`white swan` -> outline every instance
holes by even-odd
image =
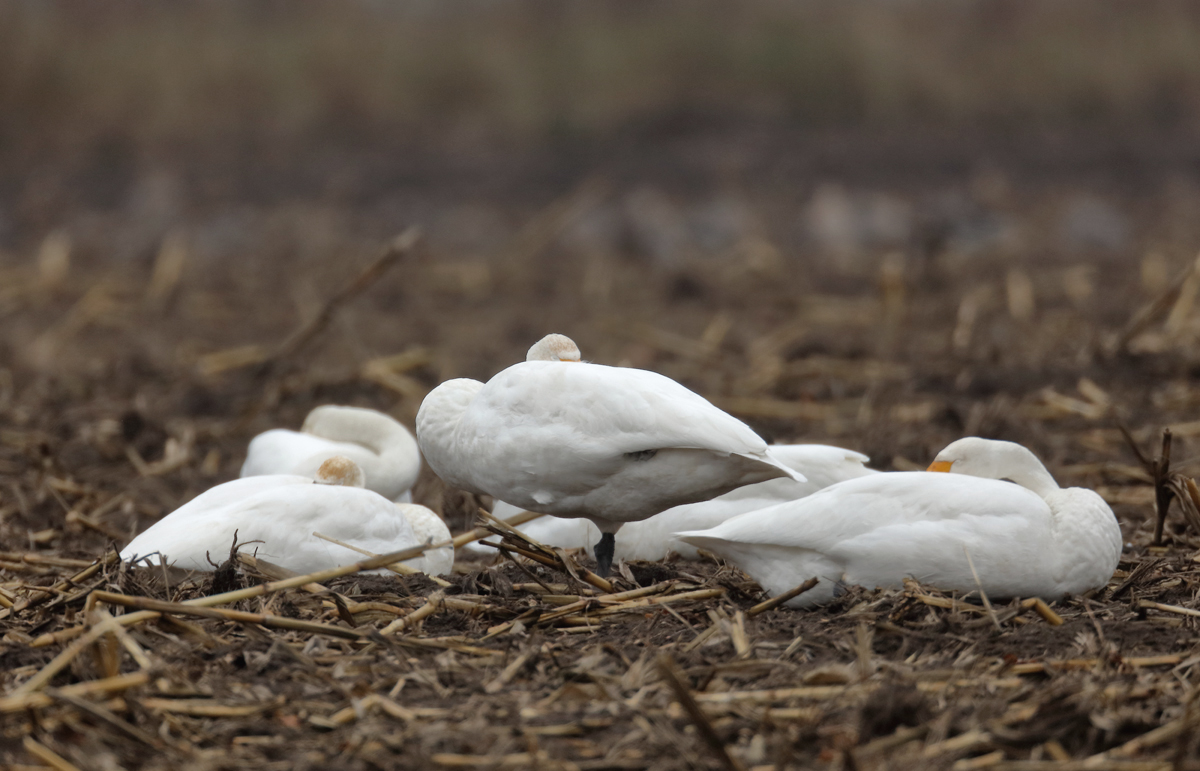
[[[561,335],[549,335],[530,349],[526,360],[498,373],[486,384],[465,378],[443,382],[424,399],[417,417],[417,438],[426,461],[449,485],[502,500],[522,508],[563,517],[590,519],[603,534],[595,550],[601,575],[610,569],[617,530],[626,522],[645,519],[674,506],[704,500],[744,485],[782,476],[805,478],[781,462],[749,427],[669,378],[647,371],[582,363],[575,343]]]
[[[435,544],[450,538],[444,523],[438,531],[429,518],[440,520],[432,511],[412,504],[397,504],[363,487],[363,471],[352,461],[337,456],[322,464],[315,479],[297,475],[267,475],[234,480],[206,491],[148,528],[121,551],[122,560],[157,553],[152,564],[163,561],[188,570],[213,571],[206,555],[219,564],[227,558],[235,530],[245,549],[289,570],[305,574],[362,560],[362,554],[311,535],[317,532],[379,555],[421,544],[431,535]],[[452,547],[442,547],[405,563],[430,574],[448,573],[453,563]]]
[[[849,479],[879,473],[863,465],[870,459],[859,453],[831,445],[771,445],[772,454],[792,468],[803,471],[808,481],[802,482],[789,478],[780,478],[741,487],[712,499],[674,507],[644,520],[626,524],[622,529],[614,559],[658,561],[673,552],[687,559],[696,559],[697,548],[674,537],[674,533],[683,528],[711,528],[739,514],[802,498],[831,485]],[[594,524],[585,519],[567,519],[546,515],[516,528],[540,543],[561,548],[582,548],[596,542],[601,534]],[[524,510],[499,500],[492,511],[495,517],[506,520]],[[493,555],[496,551],[472,542],[461,548],[469,554]],[[494,535],[485,541],[499,541]]]
[[[251,440],[240,477],[280,474],[293,474],[312,478],[324,461],[334,456],[347,457],[360,466],[366,477],[366,487],[391,500],[411,501],[410,491],[420,471],[420,454],[414,437],[403,425],[388,415],[374,410],[344,406],[326,405],[315,408],[308,414],[300,431],[273,429],[260,434]]]
[[[978,588],[971,564],[989,597],[1056,597],[1104,586],[1116,568],[1123,547],[1120,528],[1108,504],[1094,492],[1079,488],[1061,489],[1030,450],[1013,443],[970,437],[952,443],[939,454],[929,470],[954,473],[913,472],[881,474],[836,484],[809,497],[738,516],[707,531],[677,533],[680,539],[734,562],[772,594],[784,592],[815,576],[820,584],[788,603],[799,608],[831,600],[840,585],[895,588],[907,575],[949,591],[970,592]]]

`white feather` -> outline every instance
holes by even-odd
[[[189,570],[212,571],[206,555],[219,564],[226,559],[236,530],[239,542],[259,541],[242,549],[302,575],[363,560],[362,554],[311,535],[317,532],[379,555],[415,546],[432,535],[435,543],[448,538],[448,530],[436,531],[429,518],[438,519],[435,513],[411,504],[397,504],[368,489],[314,483],[313,479],[296,475],[268,475],[235,480],[210,489],[149,527],[120,552],[123,560],[158,552],[152,563],[163,561]],[[454,556],[443,548],[406,563],[433,574],[448,572]],[[421,534],[416,532],[409,518],[420,519]]]
[[[647,371],[584,363],[560,357],[554,360],[526,360],[499,373],[486,384],[464,379],[446,381],[426,397],[417,416],[417,437],[427,463],[450,485],[503,500],[521,508],[566,517],[591,519],[603,532],[615,532],[623,523],[645,519],[674,506],[705,500],[741,486],[783,476],[803,481],[803,475],[783,464],[749,427],[669,378]],[[570,340],[563,339],[575,357],[579,354]]]
[[[406,518],[412,527],[418,542],[430,541],[433,545],[446,543],[452,539],[451,532],[445,523],[435,512],[424,506],[410,503],[395,503],[397,507]],[[443,575],[451,572],[455,555],[453,544],[449,544],[425,551],[421,562],[413,561],[414,566],[431,575]]]
[[[865,467],[866,456],[850,450],[823,445],[772,445],[773,455],[794,469],[803,471],[808,480],[801,482],[786,477],[744,486],[710,500],[674,507],[645,520],[625,524],[616,545],[616,558],[628,560],[659,560],[673,552],[689,560],[697,557],[697,549],[673,536],[676,530],[710,528],[742,513],[805,497],[829,485],[848,479],[878,473]],[[567,519],[546,515],[522,525],[518,529],[543,544],[564,548],[583,548],[595,543],[600,537],[599,530],[589,520]],[[523,510],[499,500],[492,513],[500,519],[509,519]],[[479,555],[494,554],[494,550],[471,543],[463,547],[466,552]]]
[[[1060,489],[1034,455],[1018,445],[972,438],[952,444],[938,459],[958,458],[950,474],[919,472],[881,474],[842,482],[809,497],[737,516],[710,530],[677,533],[682,540],[734,562],[772,594],[782,593],[815,576],[820,584],[789,603],[800,608],[829,600],[840,585],[895,588],[908,576],[944,589],[967,593],[977,590],[972,561],[982,587],[992,597],[1057,597],[1103,586],[1116,568],[1122,548],[1121,530],[1109,506],[1092,491],[1076,488]],[[965,475],[974,472],[1023,481],[1038,491],[1011,482]]]
[[[324,405],[310,412],[300,432],[275,428],[252,438],[240,477],[279,474],[293,474],[313,478],[322,462],[333,456],[347,457],[361,467],[366,477],[366,487],[392,500],[411,501],[410,490],[420,472],[420,455],[415,439],[403,425],[386,414],[369,409]]]

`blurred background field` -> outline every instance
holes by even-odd
[[[937,383],[887,370],[913,390],[970,389],[976,367],[1001,372],[982,391],[1019,397],[1049,384],[1065,389],[1141,305],[1166,291],[1200,248],[1200,13],[1189,3],[862,2],[782,3],[498,3],[300,4],[11,3],[0,9],[0,318],[9,379],[137,367],[172,380],[206,370],[205,355],[234,350],[245,365],[303,321],[385,241],[412,223],[426,231],[426,248],[357,304],[305,364],[309,374],[344,378],[369,360],[423,345],[435,353],[417,374],[425,387],[453,374],[487,377],[551,328],[572,334],[593,360],[654,366],[712,396],[844,401],[892,389],[860,367],[851,386],[816,378],[805,358],[839,356],[938,369]],[[1170,335],[1151,335],[1130,350],[1173,353],[1157,365],[1179,376],[1190,366],[1194,336],[1186,302],[1172,315]],[[917,446],[865,448],[924,457],[943,438]],[[786,423],[762,428],[783,438],[812,427]],[[693,367],[711,352],[731,367]],[[155,379],[144,373],[130,387],[147,389]],[[194,387],[225,388],[220,377]]]
[[[1147,449],[1170,424],[1181,470],[1200,453],[1200,315],[1196,311],[1200,241],[1200,5],[1186,2],[931,0],[824,2],[368,2],[0,3],[0,546],[90,559],[213,484],[235,477],[249,437],[271,426],[297,427],[312,405],[338,401],[391,411],[410,425],[424,392],[449,376],[491,377],[549,331],[569,334],[593,362],[642,366],[675,377],[779,441],[832,441],[870,454],[879,469],[922,468],[946,442],[969,433],[1025,442],[1064,483],[1094,486],[1114,505],[1133,550],[1118,582],[1141,564],[1139,579],[1187,602],[1189,554],[1200,542],[1175,521],[1167,530],[1174,550],[1149,552],[1153,490],[1116,429],[1120,420]],[[1118,602],[1108,602],[1092,635],[1091,606],[1070,606],[1071,635],[1014,641],[1017,657],[1093,655],[1110,643],[1193,662],[1189,635],[1172,636]],[[1026,732],[1023,748],[1057,735],[1075,756],[1106,750],[1182,715],[1183,684],[1171,681],[1148,703],[1072,707],[1096,729],[1078,742],[1062,739],[1081,724]],[[267,373],[260,365],[396,235],[414,224],[426,234],[422,245],[341,310],[321,336]],[[426,475],[418,495],[460,528],[470,525],[475,505]],[[403,758],[427,763],[431,750],[488,753],[486,730],[446,732]],[[959,634],[922,665],[950,667],[988,627]],[[808,763],[841,740],[775,733]],[[641,764],[628,767],[682,762],[659,735]],[[798,656],[832,661],[854,658],[843,640]],[[419,682],[408,693],[459,707],[458,697]],[[981,721],[966,697],[954,703],[962,731]],[[32,666],[16,636],[0,652],[12,665]],[[938,756],[937,766],[999,746],[986,743]],[[1089,679],[1049,678],[1070,695],[1092,687]],[[693,653],[690,664],[728,653],[718,646]],[[1105,670],[1106,688],[1130,673]],[[758,631],[790,637],[784,622]],[[797,630],[819,620],[795,613]]]
[[[210,147],[225,142],[333,141],[351,144],[402,138],[444,139],[445,133],[501,139],[594,139],[645,126],[705,118],[720,124],[754,121],[831,126],[989,126],[1000,132],[1104,124],[1151,127],[1193,127],[1200,114],[1200,87],[1195,59],[1200,23],[1193,5],[1180,2],[1019,2],[786,3],[761,0],[740,4],[665,2],[588,4],[456,0],[440,3],[211,3],[181,7],[126,2],[99,8],[80,3],[11,3],[4,8],[4,124],[7,141],[45,147],[86,146],[106,137],[122,137],[140,150],[180,142]]]

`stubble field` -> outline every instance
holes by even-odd
[[[0,746],[13,768],[752,768],[1155,769],[1195,767],[1199,535],[1173,504],[1161,546],[1154,546],[1154,484],[1121,432],[1123,425],[1151,460],[1172,428],[1171,471],[1192,475],[1200,458],[1199,315],[1200,153],[1186,130],[1082,127],[1028,132],[793,127],[685,114],[590,140],[569,134],[541,143],[474,139],[250,148],[158,155],[125,138],[34,162],[15,156],[0,193]],[[1030,446],[1062,484],[1096,488],[1112,505],[1129,545],[1108,588],[1045,606],[1020,600],[988,607],[913,583],[902,591],[852,591],[821,610],[758,609],[763,592],[733,567],[712,561],[627,564],[606,588],[587,581],[588,554],[461,563],[444,586],[423,578],[347,574],[323,584],[249,591],[214,605],[200,598],[283,578],[248,558],[222,580],[118,565],[111,549],[208,487],[236,477],[250,437],[270,427],[297,427],[312,406],[332,402],[384,409],[411,427],[422,396],[447,377],[490,378],[549,331],[571,335],[589,361],[653,369],[681,381],[777,442],[828,442],[864,452],[880,470],[923,469],[941,447],[964,434],[1008,439]],[[414,494],[460,533],[475,527],[480,500],[445,487],[426,468]],[[415,245],[377,261],[410,226],[422,233]]]

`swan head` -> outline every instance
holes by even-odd
[[[933,472],[957,473],[984,478],[1012,481],[1043,496],[1060,488],[1038,458],[1024,446],[1011,442],[973,437],[966,437],[950,444],[938,454],[927,470]]]
[[[551,334],[546,336],[533,345],[528,351],[526,361],[548,361],[579,362],[582,357],[578,347],[570,338],[560,334]]]
[[[320,484],[361,488],[365,486],[365,475],[362,469],[353,461],[343,456],[333,456],[322,463],[317,472],[315,482]]]

